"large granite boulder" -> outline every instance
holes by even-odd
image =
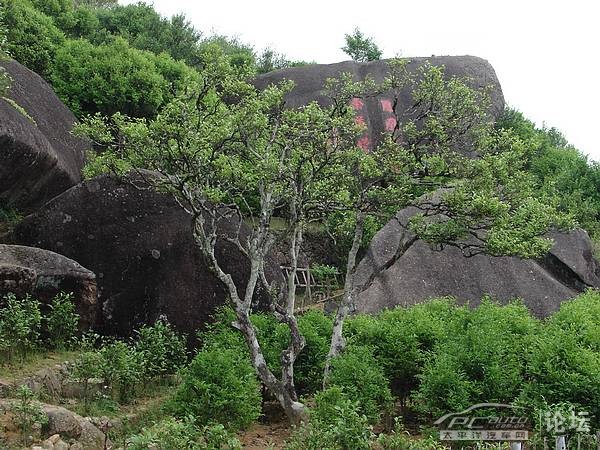
[[[526,260],[513,257],[492,257],[484,255],[465,257],[458,248],[446,247],[438,252],[422,241],[417,241],[390,267],[375,276],[376,268],[380,268],[392,258],[401,240],[408,240],[411,234],[404,228],[411,214],[415,212],[413,208],[407,208],[401,212],[376,234],[357,270],[359,283],[363,284],[371,279],[359,296],[357,303],[357,312],[372,313],[399,305],[411,305],[437,296],[453,296],[462,304],[478,305],[483,295],[489,294],[503,303],[518,297],[522,299],[535,316],[543,318],[558,310],[562,302],[573,297],[589,287],[600,287],[600,264],[592,257],[592,243],[584,230],[576,230],[566,233],[553,233],[554,246],[547,256],[539,260]]]
[[[17,242],[59,252],[78,261],[95,272],[97,276],[99,297],[102,307],[100,330],[108,334],[127,335],[135,328],[145,323],[152,323],[162,314],[181,331],[192,334],[209,319],[215,308],[224,304],[227,297],[225,288],[207,267],[192,238],[191,219],[177,204],[171,196],[141,187],[142,181],[138,179],[135,184],[106,175],[79,184],[49,202],[35,213],[25,218],[15,229],[11,239]],[[217,256],[238,286],[243,286],[249,272],[249,262],[233,244],[220,240],[217,245]],[[220,234],[232,236],[238,225],[232,221],[222,224]],[[282,276],[277,264],[269,264],[266,271],[269,277]],[[257,303],[264,299],[265,293],[260,288],[256,295]],[[248,227],[242,224],[242,235],[247,235]]]
[[[334,64],[322,64],[283,69],[259,76],[254,82],[255,86],[261,89],[284,80],[294,81],[295,85],[286,100],[289,107],[296,107],[308,104],[312,101],[317,101],[321,104],[326,104],[327,100],[324,94],[324,86],[327,79],[337,77],[343,73],[353,74],[356,79],[363,79],[368,76],[380,83],[390,70],[386,60],[381,61],[365,62],[348,61]],[[489,88],[492,102],[490,113],[496,119],[504,110],[504,99],[499,81],[492,66],[486,60],[472,56],[433,56],[430,57],[409,58],[408,70],[416,74],[419,67],[426,63],[437,66],[444,66],[446,77],[467,77],[471,87],[479,89]],[[365,100],[353,99],[352,104],[357,113],[357,120],[363,121],[367,126],[367,131],[358,144],[367,150],[376,145],[382,132],[395,124],[392,114],[392,106],[389,93],[383,95]],[[407,87],[400,93],[399,100],[400,107],[405,113],[412,105],[411,90]]]
[[[18,296],[30,294],[44,304],[49,304],[54,296],[60,292],[73,293],[77,312],[80,316],[80,327],[85,330],[95,325],[98,314],[96,279],[94,273],[72,260],[54,252],[37,248],[15,245],[0,245],[0,297],[10,292]]]
[[[22,209],[28,209],[36,207],[81,181],[81,170],[84,163],[85,151],[90,147],[87,142],[74,136],[70,132],[76,119],[70,110],[61,102],[52,89],[42,78],[14,60],[1,60],[0,66],[4,67],[12,79],[11,86],[5,97],[0,96],[0,204],[5,204]]]

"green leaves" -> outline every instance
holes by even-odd
[[[362,62],[378,60],[382,57],[382,52],[371,38],[364,36],[362,32],[356,27],[352,34],[345,34],[345,46],[341,48],[345,53],[349,55],[353,60]]]
[[[190,415],[194,416],[200,424],[221,423],[231,430],[237,430],[247,426],[258,418],[261,408],[260,387],[253,368],[244,353],[233,349],[215,348],[207,348],[198,353],[189,366],[181,373],[182,381],[171,403],[171,408],[176,416],[183,417]]]
[[[44,320],[49,342],[52,347],[61,350],[73,345],[77,335],[79,320],[79,315],[75,312],[74,297],[72,293],[63,293],[61,292],[52,299],[52,303],[49,305],[50,309]]]
[[[173,97],[173,93],[180,91],[189,80],[196,77],[195,72],[183,64],[174,60],[165,54],[157,55],[132,48],[123,38],[117,38],[109,43],[96,46],[85,40],[70,40],[57,50],[55,62],[52,68],[51,80],[54,88],[63,101],[80,117],[85,113],[93,113],[98,112],[109,115],[119,112],[136,117],[152,117]]]
[[[39,344],[39,336],[42,317],[40,311],[40,306],[39,301],[28,295],[19,299],[13,293],[9,293],[2,298],[0,309],[0,352],[4,354],[9,364],[13,362],[13,358],[17,353],[22,358]]]

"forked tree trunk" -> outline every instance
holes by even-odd
[[[297,356],[304,346],[304,340],[299,332],[291,303],[292,314],[289,314],[289,309],[278,310],[273,306],[280,320],[288,324],[291,332],[290,346],[282,354],[281,360],[282,366],[282,380],[277,379],[268,367],[257,336],[255,326],[251,323],[250,316],[253,294],[259,280],[263,274],[262,267],[264,263],[264,248],[256,248],[256,241],[247,249],[250,265],[250,271],[244,297],[240,295],[231,275],[223,271],[215,256],[216,234],[216,224],[211,224],[209,233],[201,216],[195,217],[194,238],[197,244],[207,258],[210,268],[217,277],[225,286],[235,309],[236,319],[233,325],[242,333],[249,349],[251,362],[260,380],[264,385],[279,402],[290,422],[294,425],[299,424],[307,419],[306,406],[299,402],[295,391],[293,365]],[[258,235],[255,239],[262,239],[267,237]]]

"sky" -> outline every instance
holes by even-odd
[[[309,0],[288,2],[280,0],[247,1],[239,0],[149,0],[161,14],[169,16],[183,11],[194,26],[206,34],[216,33],[235,36],[259,50],[268,46],[292,59],[331,63],[349,59],[340,49],[344,43],[344,35],[357,27],[373,39],[384,52],[384,56],[474,55],[487,59],[495,68],[508,105],[518,109],[537,124],[558,128],[572,144],[592,159],[600,162],[600,145],[598,139],[600,96],[600,4],[592,0],[546,1],[532,0],[410,0]],[[137,0],[120,0],[126,4]]]

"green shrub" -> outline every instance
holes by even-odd
[[[333,324],[331,318],[319,311],[313,310],[309,310],[298,318],[298,324],[300,331],[306,340],[306,345],[298,357],[295,364],[295,382],[297,390],[300,395],[311,395],[322,389],[323,379],[323,375],[325,362],[329,349]]]
[[[119,112],[135,117],[152,117],[172,98],[175,92],[182,88],[187,78],[196,76],[194,70],[164,54],[158,55],[133,48],[122,38],[117,38],[109,43],[96,46],[85,40],[69,40],[57,51],[51,79],[55,91],[76,115],[99,113],[109,115]]]
[[[337,268],[329,265],[321,264],[317,264],[310,267],[310,271],[314,278],[317,283],[331,282],[335,281],[336,277],[339,273]]]
[[[432,436],[424,437],[420,439],[415,439],[405,430],[400,418],[396,418],[396,423],[393,432],[389,434],[382,433],[378,437],[376,441],[378,449],[385,450],[445,450],[448,448]]]
[[[157,54],[165,52],[177,60],[183,60],[190,64],[197,63],[198,52],[197,48],[201,35],[183,15],[177,15],[169,19],[160,16],[151,5],[138,3],[129,5],[116,5],[110,8],[105,8],[94,11],[99,24],[86,38],[97,44],[105,43],[115,36],[119,36],[128,40],[131,46],[141,50],[147,50]]]
[[[513,109],[507,108],[503,115],[497,123],[497,127],[510,130],[519,136],[530,150],[529,159],[529,172],[537,179],[541,193],[554,198],[559,209],[573,215],[581,226],[588,231],[594,240],[600,239],[600,192],[597,188],[600,184],[600,164],[588,160],[587,156],[569,144],[562,134],[556,128],[536,128],[534,123],[524,117],[522,113]]]
[[[100,353],[95,351],[86,351],[78,355],[73,364],[70,374],[70,377],[83,385],[83,391],[84,409],[86,412],[89,405],[90,397],[89,383],[91,379],[100,377],[102,360]]]
[[[10,293],[3,297],[0,307],[0,350],[5,356],[5,361],[12,363],[15,355],[19,354],[23,360],[26,354],[38,346],[41,320],[40,305],[37,300],[27,295],[19,300],[14,294]]]
[[[241,449],[241,445],[234,435],[230,435],[221,424],[199,427],[193,417],[187,417],[183,419],[167,418],[145,429],[140,433],[127,439],[127,449],[134,450],[144,450],[151,448],[158,450],[187,449],[192,450],[226,450]]]
[[[75,311],[75,306],[73,302],[73,293],[60,293],[55,296],[52,300],[48,314],[44,318],[45,326],[49,341],[50,347],[62,350],[72,346],[76,339],[78,328],[79,316]]]
[[[306,341],[306,345],[298,357],[295,364],[295,381],[298,393],[304,395],[312,394],[321,389],[325,358],[329,349],[329,345],[332,328],[332,320],[320,311],[310,311],[298,317],[298,326]],[[280,353],[287,346],[289,338],[289,331],[286,325],[278,323],[273,316],[265,314],[253,314],[251,318],[252,322],[257,329],[257,334],[268,365],[274,373],[278,373],[280,369]],[[248,356],[246,343],[241,333],[230,325],[234,320],[234,312],[229,308],[223,308],[214,317],[214,322],[203,332],[199,334],[199,338],[203,344],[203,348],[222,348],[233,349]]]
[[[457,309],[455,318],[447,324],[447,335],[435,347],[420,376],[421,382],[418,393],[415,397],[419,402],[424,413],[438,415],[466,407],[474,403],[485,402],[511,403],[518,396],[523,386],[527,350],[531,345],[533,338],[539,331],[539,324],[522,304],[514,303],[504,306],[497,305],[490,298],[484,298],[480,306],[474,309],[464,308]]]
[[[21,431],[24,440],[30,435],[35,425],[41,426],[47,423],[48,419],[41,406],[37,400],[35,395],[29,387],[24,384],[17,389],[16,393],[17,401],[12,403],[12,409],[15,419],[15,423]]]
[[[236,430],[247,426],[259,417],[261,408],[260,386],[255,373],[245,353],[231,349],[221,348],[207,348],[198,353],[187,368],[181,371],[182,381],[171,402],[171,409],[177,417],[185,417],[190,415],[196,418],[199,424],[222,423],[229,429]]]
[[[527,356],[527,380],[520,398],[521,403],[529,407],[534,417],[536,410],[545,408],[545,404],[558,404],[566,401],[580,409],[589,411],[596,427],[600,422],[600,294],[596,291],[588,291],[575,299],[562,304],[560,310],[548,320],[543,333],[537,336]]]
[[[36,9],[32,5],[28,0],[12,0],[6,3],[4,14],[4,20],[7,30],[7,50],[13,58],[30,69],[47,79],[57,51],[63,44],[65,39],[64,35],[55,25],[52,19]]]
[[[101,360],[101,376],[104,381],[111,389],[113,393],[120,402],[126,402],[135,396],[136,390],[136,386],[142,377],[144,371],[142,355],[133,347],[121,341],[113,341],[105,344],[100,348],[99,352]]]
[[[165,319],[158,319],[153,326],[144,326],[137,333],[138,337],[135,346],[137,352],[141,355],[145,378],[149,379],[176,373],[187,361],[186,341],[184,336],[178,334]]]
[[[446,353],[439,353],[426,363],[424,367],[420,386],[414,397],[417,402],[417,407],[423,412],[433,417],[438,417],[452,411],[459,411],[472,404],[472,399],[476,397],[474,384],[461,368],[459,363],[454,356]]]
[[[374,357],[369,347],[347,347],[346,352],[332,360],[332,369],[329,380],[330,386],[336,386],[343,390],[350,400],[357,402],[360,413],[365,415],[371,423],[377,423],[381,417],[382,412],[389,411],[392,405],[392,397],[388,385],[389,383],[377,361]]]
[[[367,418],[359,412],[359,405],[349,399],[347,395],[338,387],[332,387],[315,395],[315,406],[309,411],[310,419],[308,423],[301,426],[292,436],[286,448],[290,450],[319,450],[323,449],[338,450],[352,450],[369,449],[373,434]]]

